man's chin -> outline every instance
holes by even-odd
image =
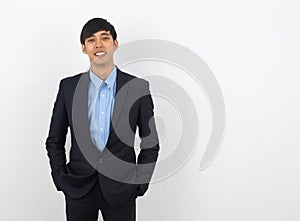
[[[92,66],[97,68],[98,66],[98,68],[103,67],[105,66],[105,62],[102,62],[96,61],[95,60],[91,62],[91,66]]]

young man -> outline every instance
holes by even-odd
[[[94,18],[87,22],[83,27],[80,38],[83,53],[87,54],[90,61],[90,71],[63,79],[60,84],[52,115],[49,133],[46,142],[46,147],[50,162],[52,178],[58,191],[63,191],[66,201],[66,215],[68,221],[96,221],[100,210],[105,221],[135,221],[135,197],[144,195],[148,187],[158,155],[159,148],[158,139],[153,118],[153,105],[148,82],[123,72],[115,66],[113,56],[118,47],[117,35],[113,25],[101,18]],[[71,137],[70,162],[66,163],[65,142],[68,128],[70,128]],[[134,148],[134,138],[137,127],[141,139],[140,150],[137,163]]]

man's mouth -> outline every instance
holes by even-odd
[[[100,56],[98,57],[103,56],[107,53],[105,52],[97,52],[93,54],[96,56]]]

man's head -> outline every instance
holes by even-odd
[[[90,20],[83,26],[82,32],[81,30],[80,41],[83,46],[85,44],[85,40],[90,37],[94,34],[99,31],[106,31],[111,33],[113,40],[116,40],[117,38],[117,34],[113,25],[110,24],[106,19],[100,18],[94,18]]]
[[[98,68],[102,67],[106,67],[108,68],[113,67],[114,64],[113,59],[113,55],[115,51],[118,47],[117,34],[113,25],[110,24],[107,20],[100,18],[95,18],[88,21],[84,26],[81,33],[80,38],[83,53],[87,54],[90,60],[91,66],[97,66]]]

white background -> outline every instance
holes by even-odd
[[[33,220],[54,221],[65,220],[63,193],[57,193],[52,183],[45,145],[53,104],[60,79],[87,70],[89,60],[81,52],[79,36],[82,27],[86,21],[94,17],[105,17],[116,27],[120,44],[136,40],[153,38],[176,42],[194,51],[209,65],[218,81],[223,92],[227,115],[225,136],[220,150],[214,162],[204,171],[198,171],[201,158],[210,129],[209,123],[204,123],[201,127],[204,131],[200,137],[199,145],[186,165],[179,171],[163,181],[152,184],[145,197],[137,199],[137,220],[150,221],[154,220],[249,221],[293,221],[300,220],[300,158],[299,141],[300,121],[299,59],[300,43],[299,5],[298,1],[269,0],[195,1],[188,0],[182,1],[161,0],[143,1],[76,1],[47,1],[27,0],[1,3],[0,11],[1,45],[1,81],[0,85],[1,105],[0,212],[0,220]],[[199,117],[199,121],[206,122],[203,116],[207,114],[207,104],[204,100],[198,107],[206,113]]]

